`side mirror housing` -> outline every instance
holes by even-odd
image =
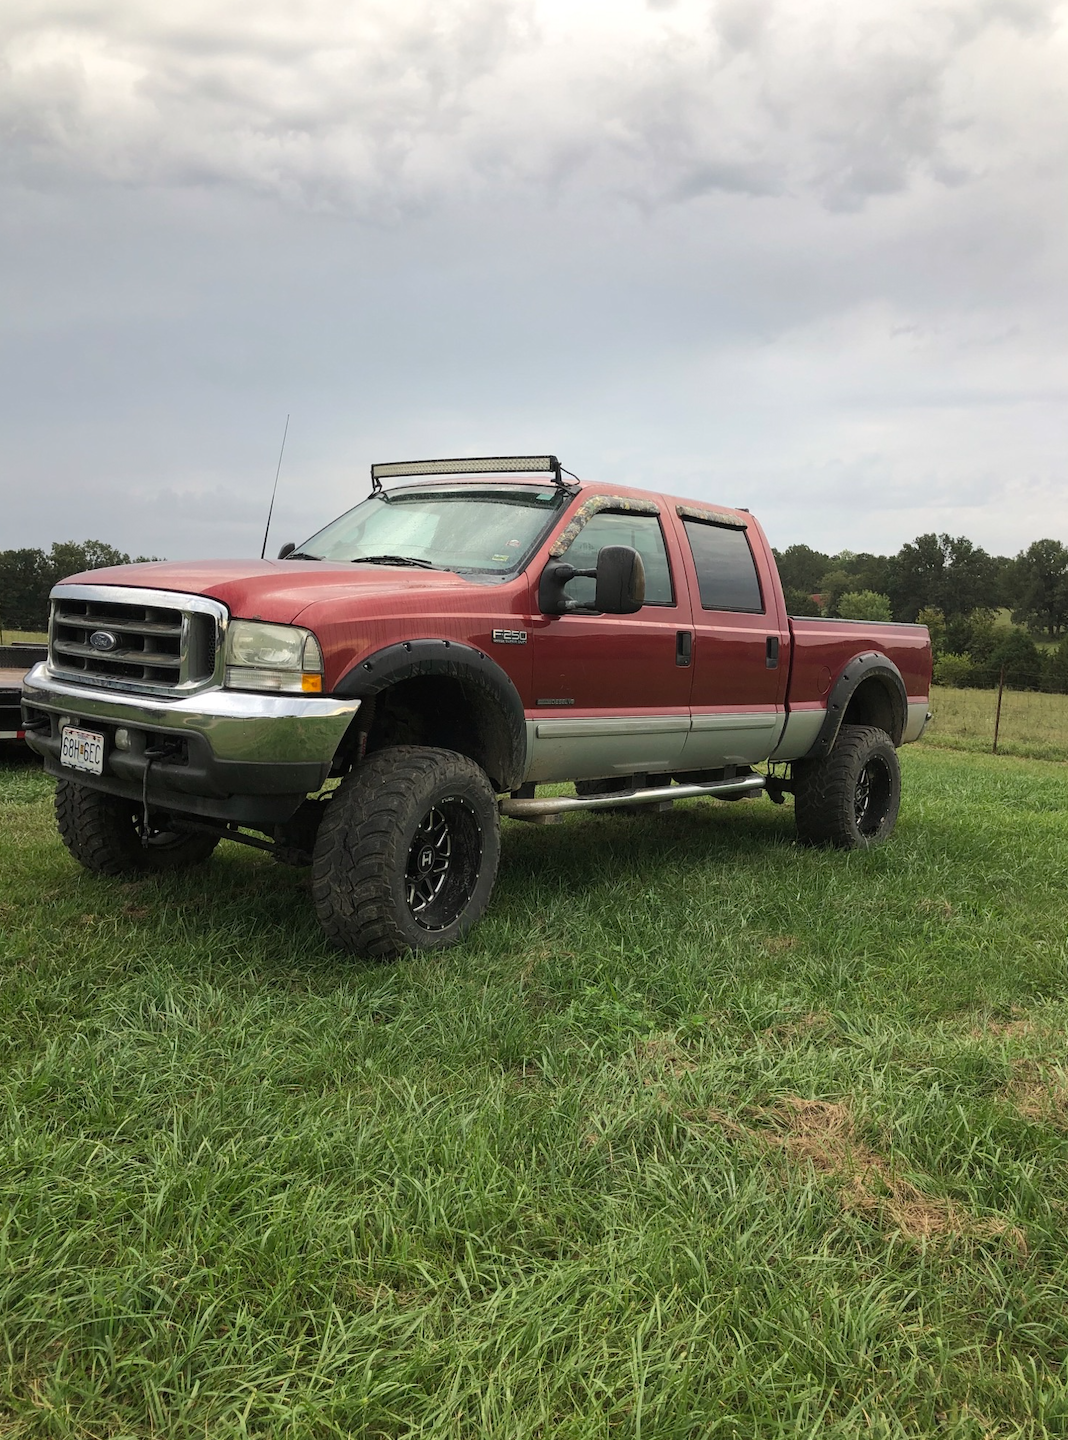
[[[628,546],[607,546],[600,549],[596,570],[595,609],[603,613],[616,614],[632,614],[641,609],[645,600],[646,579],[643,561],[638,551]]]
[[[550,561],[541,575],[538,603],[543,614],[556,615],[583,613],[631,614],[641,609],[645,594],[645,570],[640,554],[629,546],[605,546],[599,551],[596,569],[579,570],[566,561]],[[575,577],[592,578],[597,583],[593,605],[581,605],[567,598],[564,587]]]
[[[277,559],[284,559],[297,548],[295,542],[286,542],[281,548],[278,553]]]

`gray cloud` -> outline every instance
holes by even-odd
[[[962,530],[993,550],[1015,550],[1039,533],[1068,535],[1063,192],[1067,58],[1064,8],[1032,0],[583,0],[365,0],[296,9],[280,0],[188,0],[176,12],[121,0],[9,0],[0,15],[0,400],[6,443],[0,458],[0,546],[95,534],[131,550],[175,555],[257,551],[284,415],[293,413],[275,528],[280,538],[298,538],[364,494],[369,462],[414,453],[558,450],[578,473],[750,505],[781,543],[887,550],[927,528]]]
[[[975,126],[996,120],[1003,98],[967,84],[983,42],[1044,45],[1054,12],[1043,0],[876,0],[844,6],[831,0],[724,0],[613,12],[615,19],[565,22],[546,0],[414,0],[353,6],[337,0],[298,11],[279,0],[256,4],[186,5],[176,12],[116,0],[57,5],[46,0],[17,0],[4,8],[2,114],[8,170],[37,185],[74,173],[127,185],[233,184],[298,205],[386,219],[484,187],[576,185],[629,196],[643,205],[678,203],[717,189],[755,194],[810,193],[831,207],[851,208],[926,175],[942,182],[967,178],[976,163],[966,140]]]

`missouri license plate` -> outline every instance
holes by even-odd
[[[104,736],[99,733],[72,727],[65,727],[62,732],[60,761],[63,766],[94,774],[101,774],[103,767],[104,745]]]

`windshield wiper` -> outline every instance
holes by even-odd
[[[355,556],[350,563],[365,563],[415,567],[429,569],[436,569],[440,568],[426,560],[400,555],[386,554]]]
[[[292,551],[284,558],[288,559],[300,559],[320,561],[323,557],[300,551]]]

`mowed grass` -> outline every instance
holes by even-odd
[[[331,954],[317,933],[303,875],[230,846],[203,870],[161,883],[94,880],[74,866],[52,831],[49,782],[27,764],[0,771],[3,1091],[0,1433],[7,1437],[474,1437],[1031,1436],[1068,1434],[1068,771],[1061,766],[911,747],[900,827],[887,846],[865,855],[805,851],[793,843],[790,806],[694,804],[648,818],[577,817],[555,827],[508,826],[494,908],[466,945],[440,957],[378,967]]]
[[[1068,695],[1007,691],[1003,695],[998,740],[998,754],[1068,762]],[[980,753],[992,752],[997,704],[997,691],[933,687],[931,697],[933,717],[921,744]]]

